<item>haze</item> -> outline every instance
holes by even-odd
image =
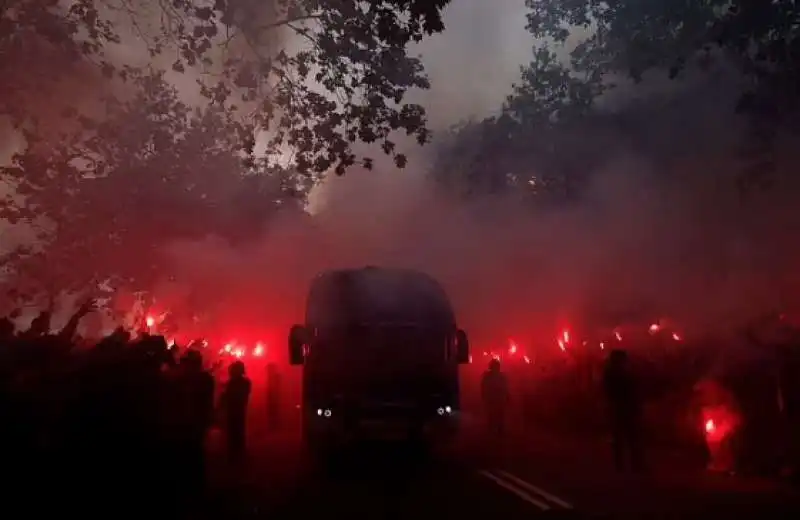
[[[301,307],[308,281],[319,270],[336,267],[382,264],[423,269],[441,280],[453,298],[463,326],[482,342],[512,336],[549,347],[555,330],[601,309],[652,308],[655,315],[673,316],[689,331],[726,329],[758,313],[786,304],[785,292],[796,283],[793,269],[797,254],[788,238],[800,222],[791,208],[796,189],[763,192],[745,208],[726,180],[737,167],[732,149],[742,129],[730,112],[733,81],[723,72],[675,88],[656,78],[633,99],[623,87],[600,105],[610,113],[623,112],[631,116],[628,129],[598,133],[590,127],[574,132],[574,154],[602,141],[604,150],[603,166],[591,174],[590,188],[577,204],[533,210],[518,197],[483,197],[467,202],[436,190],[429,178],[437,148],[402,143],[412,162],[401,171],[380,160],[373,172],[354,169],[341,178],[332,176],[311,195],[312,218],[287,217],[270,223],[264,236],[256,242],[233,246],[217,238],[171,244],[165,251],[182,277],[157,289],[159,300],[175,307],[188,305],[188,295],[214,301],[220,315],[230,320],[271,322],[282,327],[301,318]],[[431,125],[440,138],[451,125],[497,113],[529,56],[532,41],[524,29],[524,4],[520,1],[457,0],[446,10],[446,31],[419,46],[434,88],[416,95],[428,109]],[[535,171],[508,173],[534,175]]]

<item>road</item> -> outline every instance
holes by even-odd
[[[404,449],[381,446],[362,447],[341,460],[323,467],[312,463],[303,453],[294,436],[264,438],[264,444],[253,447],[248,470],[234,478],[221,461],[212,470],[213,492],[201,515],[205,518],[300,518],[323,515],[337,518],[410,519],[426,515],[432,518],[489,517],[509,519],[526,518],[708,518],[709,514],[743,517],[771,516],[800,513],[800,501],[796,492],[773,482],[655,470],[645,476],[620,476],[609,470],[601,453],[588,454],[570,446],[555,446],[552,440],[525,444],[510,440],[489,446],[476,435],[467,435],[457,446],[424,455]]]
[[[215,513],[230,518],[302,518],[329,515],[339,518],[410,519],[428,515],[432,518],[501,517],[509,520],[527,518],[552,511],[566,511],[572,506],[556,497],[541,494],[534,488],[525,489],[514,476],[480,464],[478,458],[460,449],[450,452],[421,453],[417,450],[384,445],[362,446],[326,465],[316,465],[287,445],[284,452],[263,460],[263,466],[252,468],[244,481],[222,490],[217,503],[222,509]],[[236,480],[226,476],[227,483]]]

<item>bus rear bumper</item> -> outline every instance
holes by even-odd
[[[428,444],[448,443],[457,437],[459,429],[459,417],[455,414],[444,415],[423,419],[405,417],[383,418],[362,417],[350,420],[347,424],[341,420],[337,420],[333,417],[315,416],[309,418],[304,427],[306,440],[311,444],[320,445],[338,445],[366,441],[387,441],[392,442],[415,441],[422,441]]]

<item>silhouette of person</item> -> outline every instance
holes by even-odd
[[[481,394],[487,421],[487,425],[490,433],[494,435],[500,435],[504,434],[507,409],[510,399],[510,394],[508,378],[501,370],[501,365],[499,359],[492,359],[489,363],[488,369],[483,374],[481,382]]]
[[[635,380],[630,370],[627,352],[619,349],[611,350],[605,365],[603,377],[603,385],[608,408],[611,430],[614,461],[617,469],[622,472],[629,466],[636,471],[643,470],[643,458],[641,442],[641,405]]]
[[[222,406],[224,410],[228,455],[231,461],[238,463],[244,459],[246,444],[246,420],[247,410],[252,384],[245,374],[245,365],[240,361],[236,361],[229,366],[229,380],[222,394]]]

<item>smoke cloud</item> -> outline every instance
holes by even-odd
[[[279,327],[302,320],[302,307],[309,281],[319,271],[333,268],[381,265],[422,269],[442,281],[452,298],[461,323],[478,342],[499,341],[510,336],[549,347],[560,327],[629,319],[671,319],[689,335],[732,331],[761,313],[794,303],[786,296],[798,284],[792,268],[798,255],[789,238],[800,222],[790,203],[797,188],[786,171],[775,172],[776,187],[742,193],[737,182],[743,165],[735,152],[745,126],[731,114],[736,91],[726,77],[690,81],[684,90],[663,92],[622,109],[623,127],[609,126],[599,135],[597,124],[574,130],[575,154],[601,140],[608,152],[578,201],[560,206],[532,209],[530,203],[514,196],[486,197],[466,202],[440,192],[427,176],[426,152],[420,152],[409,171],[396,171],[385,165],[371,172],[353,170],[341,178],[329,178],[316,198],[313,215],[290,215],[272,225],[261,241],[237,250],[222,243],[176,244],[171,253],[196,290],[230,296],[230,309],[251,314],[251,319]]]
[[[494,341],[510,336],[546,345],[562,325],[647,312],[653,318],[669,316],[686,328],[686,334],[733,329],[761,312],[793,303],[787,295],[798,283],[793,269],[798,255],[791,239],[800,222],[792,206],[798,188],[780,154],[775,186],[742,194],[735,179],[742,167],[735,148],[745,135],[743,125],[731,113],[737,90],[728,74],[689,81],[681,88],[656,89],[643,99],[630,100],[622,89],[605,106],[610,121],[625,122],[574,129],[574,154],[602,141],[606,159],[588,175],[590,182],[579,200],[562,206],[532,209],[529,202],[513,196],[490,196],[466,202],[441,193],[429,179],[431,149],[413,151],[411,166],[402,172],[380,163],[375,172],[352,171],[342,178],[330,177],[314,196],[313,214],[289,212],[270,222],[261,240],[235,247],[217,239],[170,244],[166,253],[180,277],[156,291],[164,307],[190,306],[196,301],[213,310],[215,326],[229,329],[266,327],[282,340],[287,325],[301,320],[308,281],[322,269],[371,265],[403,266],[425,271],[442,281],[454,301],[460,323],[477,341]],[[529,52],[521,2],[470,2],[453,2],[446,15],[447,32],[420,48],[433,81],[433,90],[417,95],[428,109],[435,130],[470,117],[481,117],[498,109]]]
[[[510,89],[510,85],[518,79],[520,66],[530,62],[532,41],[525,29],[527,11],[523,0],[500,0],[493,2],[482,2],[478,0],[459,0],[448,5],[444,13],[445,31],[426,40],[409,52],[421,54],[433,87],[428,91],[415,93],[414,100],[422,103],[426,108],[432,128],[441,129],[469,118],[480,118],[498,111]]]

